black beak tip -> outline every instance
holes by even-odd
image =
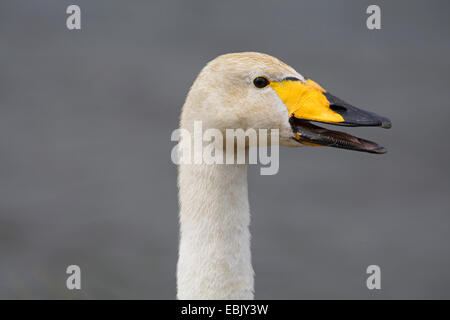
[[[383,147],[379,146],[378,148],[371,150],[371,153],[380,154],[385,154],[387,151],[387,149]]]
[[[381,127],[386,129],[390,129],[392,126],[392,124],[390,120],[386,118],[383,118],[381,122]]]

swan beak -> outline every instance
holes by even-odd
[[[346,133],[334,131],[319,127],[309,122],[312,121],[335,125],[356,127],[363,126],[376,126],[384,128],[391,128],[391,121],[387,118],[376,114],[353,106],[329,93],[318,84],[308,78],[305,82],[295,79],[290,78],[269,84],[289,110],[289,120],[294,134],[293,138],[302,144],[313,145],[330,146],[340,148],[373,153],[385,153],[386,149],[373,142],[352,136]]]

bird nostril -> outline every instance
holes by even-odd
[[[343,113],[347,111],[347,108],[343,107],[344,106],[334,105],[330,105],[330,109],[334,111],[339,113]]]

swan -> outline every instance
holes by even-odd
[[[389,119],[355,107],[332,95],[312,80],[304,77],[290,66],[267,54],[252,52],[223,54],[208,63],[199,74],[188,93],[180,116],[180,128],[192,133],[195,121],[201,121],[204,128],[214,128],[222,131],[228,128],[256,128],[279,129],[279,145],[291,147],[310,146],[327,146],[379,154],[386,152],[384,148],[373,142],[344,133],[319,127],[309,121],[346,126],[379,126],[388,129],[391,125]],[[180,236],[177,269],[177,299],[254,299],[254,273],[251,260],[249,223],[250,219],[247,178],[247,164],[210,164],[180,163],[178,167],[179,211]]]

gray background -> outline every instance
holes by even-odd
[[[249,177],[252,217],[253,253],[257,298],[363,298],[450,298],[450,230],[449,143],[450,97],[448,87],[450,78],[449,1],[375,1],[382,7],[382,31],[369,31],[365,26],[365,10],[372,1],[132,1],[0,1],[0,298],[127,298],[172,299],[175,295],[175,274],[178,242],[176,168],[170,161],[171,131],[177,127],[180,109],[190,85],[205,63],[221,53],[241,51],[261,51],[278,57],[346,101],[392,118],[392,130],[362,128],[349,131],[384,144],[390,152],[380,156],[327,148],[281,149],[279,175],[260,177],[258,167],[252,166]],[[82,291],[72,292],[65,289],[65,268],[72,263],[82,266]],[[367,291],[365,268],[372,263],[382,266],[382,291]],[[73,2],[82,8],[82,31],[67,31],[65,8]]]

